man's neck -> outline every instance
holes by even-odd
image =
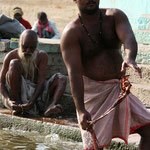
[[[78,14],[80,15],[82,19],[85,24],[92,24],[97,23],[100,17],[100,11],[99,9],[96,13],[92,14],[88,15],[90,14],[86,14],[81,12]]]

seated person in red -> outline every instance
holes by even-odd
[[[39,38],[45,38],[54,39],[58,39],[60,38],[60,34],[56,27],[56,23],[54,21],[50,20],[47,19],[47,16],[45,12],[39,12],[38,15],[38,21],[35,22],[32,28],[32,30],[33,30],[37,33]]]
[[[32,27],[30,23],[26,20],[22,18],[23,14],[23,12],[21,8],[19,7],[15,7],[13,10],[14,16],[13,17],[19,21],[26,29],[31,29]]]

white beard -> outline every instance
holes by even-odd
[[[24,73],[24,77],[26,80],[29,76],[32,82],[34,79],[34,71],[36,64],[35,63],[35,59],[36,61],[38,51],[36,49],[34,52],[30,57],[25,57],[24,53],[22,51],[21,46],[18,51],[19,56],[22,64],[23,65]]]

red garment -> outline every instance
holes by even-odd
[[[38,21],[38,35],[41,39],[42,35],[41,29],[42,30],[44,28],[46,28],[46,31],[52,34],[54,34],[54,31],[53,30],[49,25],[48,19],[47,22],[45,25],[42,25],[40,21]]]
[[[32,27],[28,21],[22,18],[22,19],[18,21],[27,29],[31,29]]]

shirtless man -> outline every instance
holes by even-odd
[[[99,4],[100,0],[73,0],[76,4],[79,10],[79,14],[76,20],[72,21],[65,28],[61,40],[61,49],[64,61],[66,65],[68,72],[70,82],[71,90],[77,111],[78,119],[81,129],[83,144],[85,149],[92,149],[93,146],[91,140],[90,135],[87,131],[91,131],[91,125],[89,121],[96,119],[104,113],[116,100],[121,90],[120,82],[122,77],[125,73],[126,68],[129,67],[134,71],[138,73],[140,77],[142,77],[141,72],[135,61],[137,53],[137,43],[127,17],[121,10],[115,9],[99,9]],[[109,145],[112,138],[117,136],[123,139],[127,144],[127,138],[130,133],[139,133],[141,136],[141,141],[139,147],[140,150],[150,150],[150,143],[148,139],[150,138],[150,114],[136,97],[129,93],[123,101],[110,113],[105,117],[97,122],[93,127],[98,141],[99,149]],[[121,45],[123,44],[126,57],[124,61],[121,55]],[[141,118],[141,110],[142,112],[142,121]]]
[[[0,92],[3,98],[2,99],[3,104],[8,108],[12,110],[14,114],[22,114],[22,113],[34,115],[40,115],[49,116],[52,114],[60,113],[62,108],[60,104],[56,104],[64,92],[66,84],[66,77],[59,73],[54,75],[46,82],[45,76],[46,74],[46,69],[48,61],[48,55],[43,51],[37,50],[37,46],[38,42],[37,35],[34,31],[28,29],[21,34],[20,39],[19,48],[9,52],[4,59],[3,65],[0,74]]]

